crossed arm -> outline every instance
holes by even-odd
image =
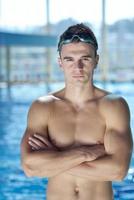
[[[113,153],[112,152],[108,154],[102,145],[87,146],[83,146],[71,149],[60,151],[53,146],[48,139],[43,136],[36,134],[30,137],[29,138],[28,143],[32,150],[29,157],[27,161],[27,167],[26,172],[28,176],[51,177],[63,173],[67,173],[76,176],[87,178],[91,180],[98,181],[115,181],[122,180],[126,174],[128,169],[131,156],[131,150],[130,146],[131,142],[129,138],[124,138],[118,133],[111,131],[111,135],[110,138],[105,138],[105,140],[111,140],[111,142],[117,142],[121,145],[114,146]],[[116,151],[118,152],[116,155]]]
[[[35,134],[28,137],[27,150],[23,148],[24,142],[23,140],[22,143],[22,165],[25,172],[28,176],[32,176],[47,177],[55,176],[61,173],[67,172],[69,170],[87,161],[91,161],[96,159],[99,157],[104,156],[105,152],[104,147],[103,145],[87,146],[83,146],[85,145],[76,148],[72,148],[65,150],[60,150],[54,147],[49,140],[49,139],[39,134]]]
[[[123,179],[126,175],[128,170],[131,157],[132,149],[132,145],[131,134],[130,130],[126,130],[126,135],[124,135],[114,130],[110,130],[106,133],[105,140],[105,146],[106,152],[105,156],[102,157],[94,160],[95,161],[87,162],[83,163],[69,170],[68,173],[78,176],[83,177],[88,177],[92,180],[97,181],[95,180],[104,181],[118,181]],[[109,145],[113,145],[110,148],[107,143],[112,143]]]
[[[122,180],[126,174],[129,166],[132,150],[132,141],[131,132],[129,124],[129,113],[126,107],[121,111],[125,113],[117,112],[114,116],[108,118],[106,124],[107,122],[107,127],[104,139],[104,145],[84,146],[77,147],[62,151],[54,147],[49,140],[45,135],[41,133],[44,129],[35,131],[35,129],[28,128],[24,137],[22,141],[22,165],[25,172],[28,176],[50,177],[55,176],[59,174],[66,173],[77,176],[88,178],[91,180],[100,181],[115,181]],[[32,134],[35,132],[40,134]]]

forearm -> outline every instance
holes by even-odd
[[[60,173],[62,173],[72,168],[77,166],[86,161],[89,161],[94,160],[101,156],[105,154],[104,146],[102,145],[83,146],[77,147],[72,147],[67,150],[62,150],[54,149],[54,147],[53,146],[49,144],[49,147],[40,141],[44,139],[39,136],[41,140],[38,139],[34,137],[30,138],[30,143],[31,148],[34,148],[35,150],[29,153],[27,153],[24,160],[25,165],[23,165],[26,170],[25,170],[29,176],[37,176],[44,177],[54,176]],[[37,150],[39,148],[43,148],[41,151]],[[43,142],[46,142],[45,138]]]
[[[132,152],[132,145],[131,138],[126,138],[121,135],[117,132],[110,132],[107,134],[111,134],[105,140],[105,145],[107,149],[107,152],[111,152],[102,157],[90,162],[86,162],[83,164],[78,165],[80,166],[75,167],[68,171],[68,173],[73,174],[71,175],[86,177],[92,180],[97,181],[121,181],[126,175],[128,171],[130,161]]]
[[[45,150],[46,151],[34,151],[30,153],[27,156],[27,158],[25,158],[25,168],[27,172],[27,175],[30,176],[49,177],[54,176],[60,173],[62,173],[80,164],[85,161],[85,157],[83,153],[77,153],[73,150],[65,151]]]
[[[66,173],[68,173],[75,176],[81,176],[79,177],[89,178],[90,180],[97,181],[115,181],[122,180],[124,177],[126,173],[123,169],[122,171],[122,165],[114,160],[113,156],[109,155],[107,155],[103,157],[93,161],[89,162],[85,162],[71,169]]]

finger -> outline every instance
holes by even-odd
[[[32,148],[32,149],[33,150],[35,150],[33,151],[38,150],[33,147]]]
[[[48,147],[41,147],[34,143],[35,142],[30,141],[28,142],[29,144],[32,148],[32,150],[45,150],[46,149],[47,151]]]
[[[52,145],[48,140],[48,139],[38,134],[34,134],[34,137],[38,138],[40,140],[47,145],[47,146],[52,147]]]
[[[45,147],[46,145],[40,141],[40,140],[33,137],[29,137],[29,141],[31,141],[35,144],[40,147]]]
[[[53,146],[48,140],[48,139],[38,134],[34,134],[34,137],[38,138],[40,140],[48,146],[50,147],[54,147]]]
[[[35,144],[31,141],[28,142],[31,147],[37,150],[40,148],[40,147]]]
[[[41,148],[40,147],[36,145],[36,144],[31,141],[28,141],[29,145],[33,148],[37,150]]]

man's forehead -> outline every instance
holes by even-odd
[[[94,49],[90,44],[86,44],[81,42],[77,43],[72,43],[63,45],[62,48],[61,54],[64,55],[66,54],[71,55],[76,55],[80,54],[89,55],[93,53],[94,53],[95,50]]]

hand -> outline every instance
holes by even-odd
[[[44,136],[42,136],[36,133],[36,134],[33,135],[28,138],[28,142],[32,149],[33,150],[45,150],[48,149],[46,150],[50,149],[54,149],[55,151],[56,147],[54,147],[50,141]]]

